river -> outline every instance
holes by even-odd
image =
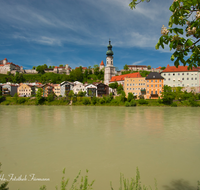
[[[159,190],[175,190],[180,187],[192,190],[196,188],[198,179],[200,181],[200,121],[199,108],[185,107],[187,108],[155,107],[118,107],[52,106],[0,106],[0,161],[2,164],[1,170],[4,170],[0,176],[10,180],[9,185],[10,189],[31,190],[39,190],[39,186],[46,185],[48,190],[54,190],[56,185],[60,186],[63,168],[66,168],[65,179],[70,178],[69,185],[80,170],[84,176],[86,168],[88,170],[89,182],[95,180],[93,187],[96,190],[109,190],[111,180],[115,190],[119,188],[119,182],[120,172],[124,174],[127,178],[134,177],[136,172],[136,167],[139,168],[142,184],[149,185],[154,187],[154,178],[156,178]],[[20,179],[15,182],[14,177]]]

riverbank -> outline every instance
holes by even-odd
[[[136,100],[126,101],[121,100],[119,96],[114,99],[109,99],[109,97],[102,98],[98,98],[94,97],[93,98],[87,97],[79,97],[73,98],[72,102],[69,98],[67,98],[59,97],[52,100],[47,100],[49,99],[45,98],[38,104],[37,100],[36,98],[22,97],[18,97],[17,99],[13,97],[6,97],[5,99],[0,102],[0,105],[38,105],[57,106],[57,105],[64,106],[114,106],[120,106],[133,107],[137,106],[162,107],[198,107],[200,106],[200,102],[198,101],[185,100],[181,101],[177,100],[174,101],[170,104],[165,104],[159,99],[160,100],[149,99],[145,100],[145,99]]]

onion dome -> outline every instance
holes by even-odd
[[[112,47],[110,39],[109,41],[109,45],[107,46],[108,50],[106,53],[107,56],[112,56],[114,54],[112,50]]]

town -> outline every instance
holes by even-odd
[[[20,84],[8,82],[4,84],[0,84],[0,91],[2,92],[2,96],[13,96],[17,93],[19,97],[31,97],[36,95],[39,89],[41,89],[43,97],[47,97],[51,94],[53,94],[57,97],[64,97],[69,94],[70,91],[73,91],[73,94],[77,95],[82,93],[84,96],[91,97],[100,97],[109,95],[111,93],[116,96],[118,95],[116,90],[119,85],[125,92],[127,98],[129,93],[133,94],[136,99],[157,99],[161,97],[163,91],[163,87],[166,85],[173,88],[180,87],[182,91],[197,93],[200,93],[200,67],[190,69],[186,66],[180,66],[176,67],[167,65],[167,67],[161,68],[161,67],[154,69],[148,66],[144,65],[125,65],[123,70],[119,71],[115,71],[111,41],[109,41],[108,48],[106,60],[106,66],[102,60],[98,67],[99,71],[104,72],[104,81],[93,82],[92,84],[88,83],[83,83],[79,81],[69,82],[71,81],[63,81],[59,84],[49,83],[43,84],[39,82],[30,82],[20,83]],[[35,69],[25,70],[21,67],[9,62],[6,58],[0,61],[0,73],[3,74],[11,73],[11,74],[15,75],[19,73],[28,74],[35,74],[39,72]],[[57,73],[69,75],[72,71],[71,67],[67,64],[66,66],[63,66],[51,68],[45,68],[44,71],[46,73]],[[81,72],[85,72],[89,68],[81,66]],[[147,76],[142,76],[140,72],[146,71]],[[92,69],[90,73],[94,73],[94,69]],[[75,70],[80,69],[78,66]]]

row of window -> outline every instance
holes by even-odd
[[[180,86],[185,87],[183,86],[188,87],[189,87],[189,84],[186,85],[182,84],[178,84],[178,86]],[[191,86],[197,86],[196,82],[195,84],[191,84]],[[175,85],[169,85],[171,84],[167,85],[170,86],[175,87]]]
[[[162,87],[162,85],[147,85],[147,87],[151,87],[149,86],[153,87],[156,86],[154,87],[159,87],[157,86]]]
[[[155,82],[162,82],[162,80],[155,80]],[[147,80],[148,83],[150,81],[153,82],[153,80]]]
[[[145,85],[145,83],[139,83],[138,85]],[[136,85],[137,86],[137,82],[136,84],[132,83],[134,84],[130,84],[130,86],[134,85],[132,86]],[[126,85],[129,86],[129,84]]]
[[[142,79],[140,80],[139,78],[139,81],[145,81],[145,78],[144,80]],[[130,81],[133,81],[134,83],[135,80],[130,79]],[[128,79],[127,81],[129,81]]]
[[[168,73],[168,76],[172,75],[173,76],[177,75],[181,75],[181,73],[175,73],[177,74],[173,73]],[[165,74],[164,72],[164,76],[167,76],[166,72]],[[187,73],[182,73],[182,75],[183,75]],[[186,74],[188,75],[190,74],[188,73]],[[196,75],[198,74],[196,73],[194,73]],[[193,74],[193,73],[191,73],[192,76]]]
[[[171,78],[168,78],[168,80],[171,80]],[[175,82],[175,79],[172,80]],[[184,78],[181,79],[184,80]],[[186,79],[189,80],[189,78]],[[193,80],[193,78],[190,79]],[[197,78],[194,79],[197,80]],[[165,81],[167,80],[165,79],[164,79]],[[180,80],[179,78],[178,80]]]
[[[25,92],[30,91],[31,91],[31,89],[27,90],[20,90],[19,88],[20,93],[22,91],[27,91]]]
[[[152,92],[154,91],[150,91],[152,95],[153,94],[158,94],[156,90],[155,93]],[[147,94],[149,94],[149,91],[147,91]],[[161,94],[161,91],[158,92]]]
[[[140,90],[144,88],[142,88],[127,88],[127,90]]]

